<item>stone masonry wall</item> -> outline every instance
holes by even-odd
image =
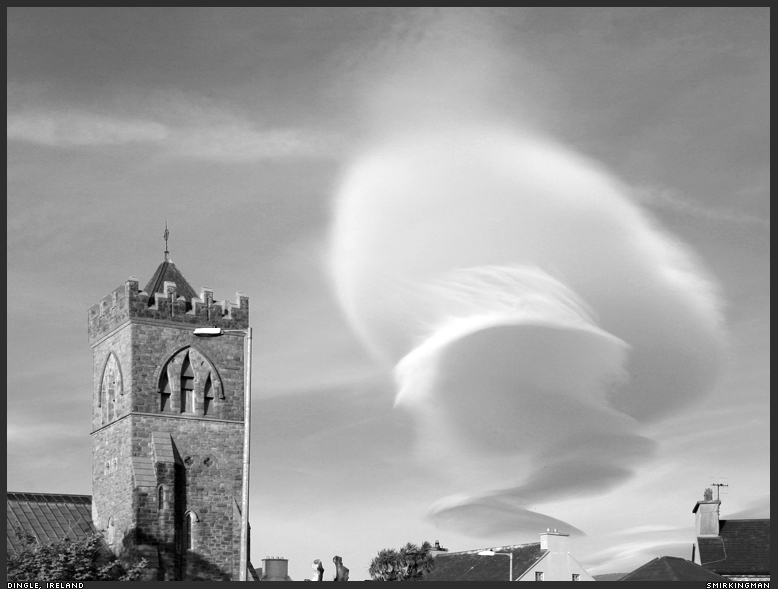
[[[93,348],[93,431],[131,411],[154,413],[160,412],[159,378],[167,360],[177,352],[189,346],[203,356],[207,364],[205,372],[212,368],[216,373],[218,395],[214,395],[211,416],[220,419],[243,420],[245,387],[244,374],[244,339],[242,335],[227,334],[217,338],[197,338],[190,329],[131,322],[111,336],[100,341]],[[103,373],[110,354],[115,356],[120,366],[122,382],[122,391],[116,395],[117,411],[110,419],[105,420],[105,399],[101,391]],[[195,382],[195,414],[202,416],[203,412],[204,377]],[[180,399],[174,395],[173,410],[180,408]],[[173,379],[170,383],[178,393],[178,383]]]
[[[244,339],[242,335],[227,334],[216,338],[197,338],[191,329],[174,326],[132,322],[132,411],[151,413],[160,413],[159,383],[161,374],[166,362],[177,352],[187,347],[195,348],[216,369],[221,385],[221,394],[214,398],[215,414],[220,419],[243,420],[245,386],[244,375]],[[203,390],[203,380],[196,382],[196,407],[202,416]],[[175,393],[172,400],[174,411],[180,407],[180,401]],[[179,383],[172,379],[171,384],[176,394],[178,390]]]
[[[233,570],[237,561],[237,554],[234,549],[233,508],[235,500],[240,501],[242,484],[243,424],[222,422],[202,419],[172,418],[167,416],[133,415],[132,445],[135,452],[143,452],[151,458],[150,440],[152,432],[168,432],[183,463],[175,477],[175,505],[170,514],[178,513],[175,519],[182,523],[187,512],[194,512],[197,521],[193,526],[193,549],[182,553],[183,566],[189,578],[220,579],[234,578]],[[138,521],[154,522],[158,518],[156,502],[149,501],[139,507]],[[159,476],[169,482],[172,472],[158,462],[155,467]],[[170,546],[170,539],[166,535],[165,544]],[[165,531],[157,531],[156,535],[164,535]]]
[[[96,529],[103,531],[107,540],[116,554],[121,555],[126,553],[128,535],[132,535],[135,525],[135,508],[133,498],[133,474],[130,456],[131,422],[126,418],[108,426],[93,434],[92,469],[92,517]],[[113,518],[113,530],[109,530],[109,520]]]

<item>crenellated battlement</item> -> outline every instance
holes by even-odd
[[[130,277],[127,281],[89,309],[88,314],[88,335],[90,345],[103,337],[130,319],[138,318],[185,324],[194,326],[220,327],[224,329],[246,329],[249,325],[249,298],[238,291],[234,303],[224,300],[214,301],[213,290],[207,287],[203,288],[199,297],[193,297],[189,300],[182,296],[178,296],[175,282],[165,281],[163,291],[154,293],[153,298],[147,292],[139,290],[138,278]]]

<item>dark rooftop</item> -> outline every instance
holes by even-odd
[[[443,553],[435,556],[435,565],[432,571],[424,575],[422,581],[509,581],[509,559],[502,557],[494,557],[478,555],[479,550]],[[513,579],[517,580],[523,574],[536,562],[549,551],[541,550],[539,542],[535,543],[489,548],[497,553],[513,553]]]
[[[742,520],[719,520],[719,536],[698,536],[699,555],[704,568],[722,575],[767,575],[770,571],[770,519],[746,519]]]
[[[727,582],[725,578],[690,561],[677,557],[663,556],[654,559],[631,572],[619,578],[618,581],[694,581],[717,582]]]
[[[169,281],[174,282],[177,287],[177,297],[184,297],[189,304],[191,304],[191,299],[198,296],[194,289],[179,270],[177,268],[171,260],[167,259],[159,265],[153,276],[147,284],[144,290],[150,296],[149,300],[150,304],[154,304],[154,293],[164,293],[164,282]]]
[[[91,516],[91,495],[73,495],[7,492],[7,554],[17,551],[20,544],[14,532],[14,525],[19,525],[42,543],[55,542],[67,537],[75,539],[87,536],[94,531]]]

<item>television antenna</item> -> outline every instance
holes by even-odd
[[[729,485],[725,482],[713,482],[714,479],[712,477],[711,482],[711,486],[715,486],[717,490],[716,493],[716,500],[720,500],[720,497],[721,487],[728,487]],[[726,481],[726,479],[718,479],[721,481]]]

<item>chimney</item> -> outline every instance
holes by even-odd
[[[698,501],[692,511],[695,515],[696,536],[719,536],[719,514],[720,500],[713,500],[713,491],[709,488],[705,490],[703,501]]]
[[[281,557],[266,557],[263,561],[263,569],[265,573],[260,580],[263,581],[292,581],[288,574],[288,559]]]
[[[540,533],[540,549],[555,553],[568,553],[567,541],[569,534],[560,532],[556,529],[547,528],[546,532]]]
[[[430,555],[434,558],[440,554],[440,553],[444,553],[449,551],[449,549],[445,548],[440,545],[439,541],[436,540],[430,552]]]

